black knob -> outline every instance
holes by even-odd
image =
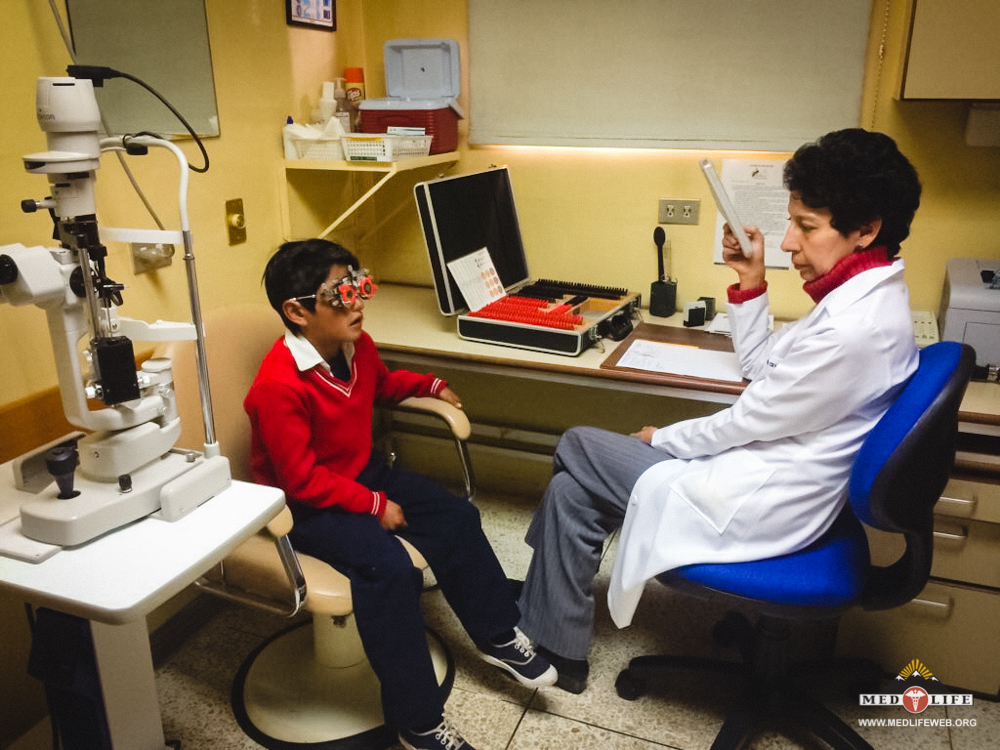
[[[39,207],[37,202],[32,199],[23,199],[20,204],[22,212],[27,213],[33,213],[37,211]]]
[[[12,283],[18,279],[18,269],[16,263],[9,255],[4,254],[0,256],[0,285]]]

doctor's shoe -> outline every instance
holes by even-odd
[[[554,685],[558,677],[556,669],[543,657],[536,652],[529,638],[519,628],[514,627],[512,632],[513,638],[507,642],[498,644],[489,642],[479,647],[480,656],[483,660],[508,672],[522,685],[533,688]]]
[[[426,732],[418,732],[410,730],[399,730],[398,737],[401,744],[407,750],[476,750],[466,742],[457,729],[445,718],[438,726]]]
[[[558,670],[558,679],[555,685],[561,689],[574,694],[582,693],[586,686],[589,673],[589,663],[586,659],[582,660],[569,659],[554,653],[541,646],[537,646],[538,651]]]

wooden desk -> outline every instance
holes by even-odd
[[[383,284],[374,298],[366,304],[365,327],[383,353],[392,353],[392,360],[430,367],[442,363],[462,369],[533,379],[543,379],[621,389],[642,393],[726,404],[735,403],[741,387],[717,387],[697,379],[634,371],[626,372],[602,368],[600,364],[628,343],[605,339],[576,357],[572,357],[462,340],[458,337],[455,320],[445,316],[438,310],[435,292],[430,288]],[[970,383],[960,415],[963,431],[1000,437],[1000,385],[992,383]],[[644,325],[654,330],[683,328],[681,312],[667,318],[654,318],[644,311]]]

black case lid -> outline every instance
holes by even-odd
[[[483,172],[444,178],[416,184],[414,191],[430,262],[440,310],[447,316],[468,311],[468,306],[446,264],[486,247],[505,290],[509,290],[526,282],[529,276],[508,169],[504,167]]]

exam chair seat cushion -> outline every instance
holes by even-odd
[[[284,603],[288,602],[290,594],[288,580],[270,534],[265,531],[252,537],[227,556],[224,565],[226,585],[266,600]],[[306,583],[306,595],[305,609],[314,614],[338,617],[350,615],[353,610],[349,579],[331,566],[311,556],[296,552]],[[414,566],[421,570],[427,567],[426,561],[409,542],[400,539]]]

